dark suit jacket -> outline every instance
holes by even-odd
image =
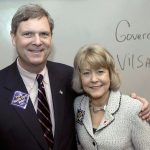
[[[11,103],[15,91],[19,91],[27,93],[27,90],[21,77],[18,71],[16,61],[13,64],[0,71],[0,149],[3,150],[48,150],[47,142],[46,143],[42,134],[42,130],[39,124],[34,108],[30,99],[29,100],[26,109],[23,109],[19,107],[13,106]],[[72,69],[71,67],[62,64],[51,62],[47,62],[47,66],[48,70],[51,87],[52,96],[54,108],[55,125],[54,146],[54,150],[76,150],[75,132],[74,123],[73,100],[76,95],[71,89]],[[63,91],[63,95],[58,91]]]

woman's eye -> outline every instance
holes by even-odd
[[[101,74],[105,71],[101,70],[98,70],[97,73],[99,74]]]
[[[83,72],[83,74],[89,74],[89,72]]]
[[[85,77],[86,76],[90,75],[90,72],[84,72],[82,73]]]

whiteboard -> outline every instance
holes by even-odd
[[[45,8],[49,11],[55,23],[53,38],[53,52],[49,59],[55,61],[67,64],[72,66],[74,57],[76,53],[80,47],[86,44],[93,43],[98,43],[107,48],[112,54],[116,60],[116,64],[121,75],[122,81],[121,90],[123,93],[130,94],[131,92],[135,92],[139,95],[144,97],[150,100],[150,31],[150,0],[81,0],[38,0],[38,4],[42,5]],[[0,48],[1,52],[0,59],[0,69],[1,69],[12,63],[15,59],[17,55],[11,43],[10,34],[10,27],[11,19],[13,15],[16,11],[19,6],[23,4],[37,2],[37,0],[26,0],[25,2],[22,0],[6,0],[4,1],[0,1],[0,34],[1,32],[0,41]]]

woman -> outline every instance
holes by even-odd
[[[74,106],[76,122],[76,127],[78,140],[79,146],[78,144],[79,149],[90,150],[150,150],[150,128],[149,124],[145,121],[141,120],[138,115],[141,109],[142,105],[138,100],[134,100],[130,97],[122,94],[119,90],[120,86],[120,78],[118,73],[116,69],[114,60],[111,54],[104,48],[96,44],[91,45],[87,45],[81,48],[77,54],[74,61],[74,68],[73,87],[75,91],[79,92],[84,92],[84,94],[76,98],[75,101]]]

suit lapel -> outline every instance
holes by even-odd
[[[84,120],[83,118],[83,123],[86,129],[91,136],[95,136],[93,135],[93,131],[92,128],[93,130],[92,124],[90,112],[89,107],[89,98],[85,96],[82,103],[81,104],[81,111],[82,109],[85,113]]]
[[[51,66],[47,68],[52,70],[48,70],[50,82],[52,95],[53,104],[54,110],[55,126],[54,143],[54,149],[58,149],[56,147],[60,146],[59,145],[60,140],[61,142],[61,136],[63,123],[65,104],[63,98],[64,87],[63,86],[61,82],[60,75],[58,75],[58,73],[53,70],[53,66],[51,64]]]
[[[42,130],[36,117],[36,114],[34,108],[30,99],[30,97],[26,108],[26,109],[12,105],[13,108],[22,119],[22,122],[23,120],[25,126],[29,129],[30,132],[36,140],[38,142],[39,146],[46,150],[47,148],[48,150],[47,145],[42,134]],[[8,71],[9,76],[6,81],[5,86],[5,87],[8,91],[8,95],[7,95],[10,99],[9,98],[8,104],[10,105],[13,98],[14,92],[17,91],[18,91],[29,94],[28,93],[26,89],[22,79],[17,69],[16,63],[15,62],[12,66],[12,71],[11,69],[9,73]]]

